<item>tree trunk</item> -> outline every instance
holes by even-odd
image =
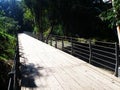
[[[54,26],[52,23],[51,29],[46,39],[46,43],[48,43],[48,40],[53,30]]]
[[[117,32],[119,44],[120,46],[120,25],[117,25]]]
[[[44,41],[44,37],[42,32],[39,33],[40,37],[39,35],[41,41],[45,42]]]

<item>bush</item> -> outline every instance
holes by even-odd
[[[1,40],[0,45],[0,58],[9,59],[13,59],[15,46],[15,40],[16,42],[15,37],[12,36],[8,34],[1,32],[0,33],[0,42]]]

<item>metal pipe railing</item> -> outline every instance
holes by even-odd
[[[98,41],[94,42],[90,40],[83,40],[85,41],[80,40],[77,38],[63,36],[51,35],[50,40],[50,44],[55,47],[60,49],[73,55],[83,59],[84,60],[85,58],[85,61],[89,62],[91,64],[99,64],[101,66],[111,70],[115,72],[115,76],[118,76],[118,68],[120,64],[119,62],[119,58],[120,54],[119,56],[118,44],[115,42],[116,43]],[[48,41],[49,43],[49,40]]]
[[[15,51],[14,62],[13,67],[10,73],[9,74],[9,79],[8,90],[19,90],[19,83],[18,85],[19,80],[18,82],[19,76],[19,72],[20,74],[19,67],[19,47],[18,40],[18,36],[17,34],[16,47]]]

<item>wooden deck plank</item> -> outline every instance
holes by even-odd
[[[89,70],[88,72],[88,69],[84,68],[84,66],[80,66],[82,67],[75,67],[69,70],[68,68],[66,71],[66,72],[70,74],[72,78],[73,78],[79,82],[77,83],[81,83],[81,80],[82,80],[83,83],[82,83],[85,89],[85,90],[89,88],[88,87],[92,89],[90,90],[95,90],[93,89],[98,90],[111,90],[108,86],[110,85],[106,85],[104,84],[103,86],[103,83],[96,79],[100,77],[95,78],[94,75],[95,77],[94,73],[91,73],[92,72],[89,73],[88,74]],[[75,76],[72,76],[71,73],[74,73]],[[83,75],[78,74],[80,73],[83,73]],[[91,76],[90,74],[91,74],[93,75]],[[82,78],[83,78],[85,79],[81,79]]]
[[[119,79],[112,75],[106,72],[87,63],[64,52],[63,52],[35,39],[25,34],[19,34],[19,42],[20,54],[21,56],[20,61],[22,64],[21,68],[22,74],[22,85],[21,90],[120,90],[120,79]]]

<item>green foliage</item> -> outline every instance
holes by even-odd
[[[38,35],[39,29],[37,25],[33,27],[35,28],[34,29],[33,33]]]
[[[53,32],[56,36],[57,35],[63,36],[64,34],[63,33],[63,29],[62,25],[58,24],[60,25],[56,25],[53,30]]]
[[[49,28],[43,33],[45,38],[47,38],[47,37],[51,31],[51,28]]]
[[[24,20],[27,21],[33,21],[34,17],[30,10],[31,9],[26,8],[26,9],[24,13]]]
[[[20,9],[16,4],[15,7],[10,5],[9,0],[7,2],[4,0],[2,0],[0,3],[0,88],[4,89],[2,90],[7,90],[9,79],[8,73],[10,72],[13,60],[12,62],[13,58],[14,60],[15,48],[16,40],[15,36],[17,31],[22,23],[21,16],[22,18],[22,13]],[[9,62],[10,64],[6,63]],[[11,60],[11,63],[10,62]]]
[[[1,56],[0,55],[0,60],[2,60],[6,61],[6,58],[5,58]]]
[[[114,2],[114,8],[116,11],[116,13],[120,12],[120,0],[114,0],[113,4]]]
[[[41,23],[42,27],[43,31],[49,30],[47,29],[50,27],[50,23],[48,17],[44,16],[42,16],[42,25]]]
[[[0,28],[2,32],[11,34],[15,34],[15,33],[18,29],[18,24],[17,26],[18,23],[12,18],[11,18],[4,16],[0,15]]]
[[[48,0],[24,0],[24,1],[26,5],[29,10],[30,11],[26,12],[26,16],[28,19],[28,20],[32,22],[32,24],[31,25],[34,30],[34,33],[39,34],[38,37],[39,39],[43,40],[43,33],[49,28],[50,24],[48,18],[48,7],[47,9],[48,5],[47,4]],[[31,18],[35,20],[33,20],[31,21]],[[32,16],[33,17],[30,16],[31,14]]]
[[[99,15],[102,20],[105,21],[109,22],[108,26],[111,28],[113,28],[116,24],[120,24],[120,0],[114,0],[112,3],[112,8],[105,11],[104,11]]]
[[[108,27],[113,28],[115,25],[116,20],[115,17],[115,13],[113,13],[113,9],[108,9],[108,10],[103,12],[98,16],[100,17],[102,21],[109,22]]]
[[[17,24],[19,23],[12,18],[11,17],[7,17],[4,11],[5,10],[0,10],[0,60],[6,60],[13,59],[14,56],[15,42],[16,41],[14,36],[15,36],[16,33],[18,29],[18,25]]]
[[[14,55],[15,43],[16,39],[15,41],[15,37],[12,36],[3,32],[0,32],[0,42],[1,40],[0,47],[0,55],[1,59],[5,59],[3,60],[8,59],[12,59]]]
[[[40,36],[41,35],[40,33],[44,34],[49,36],[50,33],[55,34],[61,35],[62,34],[75,36],[77,35],[83,38],[98,38],[96,37],[105,38],[109,38],[109,35],[114,33],[111,30],[109,34],[108,31],[111,28],[108,28],[107,24],[109,23],[109,19],[111,24],[109,24],[109,27],[113,27],[114,25],[114,21],[113,23],[114,17],[111,13],[112,10],[108,10],[107,12],[103,12],[99,18],[99,15],[101,12],[111,8],[111,6],[110,4],[106,4],[101,0],[99,1],[101,2],[97,2],[97,0],[94,0],[94,2],[93,4],[93,0],[24,0],[25,4],[30,11],[30,12],[31,13],[27,12],[26,15],[28,18],[30,20],[34,18],[34,21],[32,21],[32,28],[34,28],[35,32],[38,32]],[[34,16],[30,18],[30,13]],[[106,19],[106,16],[110,16],[108,17]],[[102,20],[100,19],[101,17],[102,19]],[[37,29],[36,27],[37,25]],[[28,16],[27,14],[28,13]]]
[[[120,0],[114,0],[114,10],[116,17],[116,24],[120,25]]]

